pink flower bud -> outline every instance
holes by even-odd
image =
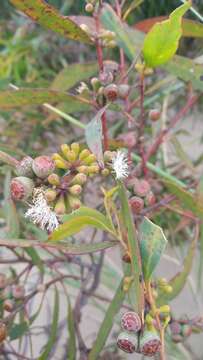
[[[145,201],[147,206],[153,206],[155,204],[156,200],[156,198],[153,192],[151,190],[146,196]]]
[[[32,168],[33,159],[31,157],[27,156],[23,158],[16,167],[16,173],[18,176],[22,176],[33,177],[34,174]]]
[[[23,201],[27,199],[31,196],[34,189],[34,183],[30,178],[21,176],[19,177],[13,178],[10,185],[10,190],[12,199],[15,200]]]
[[[151,188],[150,183],[149,185],[148,181],[144,180],[145,179],[141,180],[135,179],[134,188],[134,193],[139,196],[144,197],[148,194]]]
[[[156,109],[151,109],[149,112],[149,118],[150,120],[155,122],[156,121],[160,119],[161,114],[160,110]]]
[[[15,299],[22,299],[25,295],[25,290],[24,286],[20,285],[14,285],[12,288],[12,294]]]
[[[144,206],[144,200],[141,198],[136,196],[132,196],[134,197],[130,198],[129,202],[133,213],[138,214],[143,210]]]
[[[54,161],[48,156],[40,156],[36,158],[35,158],[32,165],[32,168],[36,176],[43,179],[47,177],[54,171],[55,167]]]

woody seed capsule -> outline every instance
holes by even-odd
[[[123,333],[120,333],[117,339],[117,346],[122,350],[125,352],[129,353],[133,353],[136,352],[138,345],[138,339],[136,335],[133,335],[126,332],[121,332]]]
[[[136,332],[140,331],[141,327],[141,322],[140,318],[138,314],[132,311],[129,311],[124,314],[121,319],[121,325],[122,329],[127,331],[130,332]]]

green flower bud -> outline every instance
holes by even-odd
[[[81,185],[85,184],[87,180],[87,176],[86,175],[82,173],[78,173],[73,179],[71,182],[72,185],[77,185],[75,184]]]
[[[56,198],[57,194],[56,190],[52,189],[47,189],[45,192],[45,197],[48,203],[49,202],[53,202]]]
[[[81,207],[81,203],[80,199],[79,199],[76,197],[69,195],[68,198],[68,202],[70,206],[71,209],[74,210],[75,210]]]
[[[53,173],[48,176],[48,180],[49,184],[56,186],[59,186],[60,184],[60,178],[57,174]]]
[[[69,189],[70,194],[77,196],[81,194],[82,190],[82,187],[81,186],[76,184],[77,185],[74,185],[70,187],[69,187],[68,191]]]

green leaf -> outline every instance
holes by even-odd
[[[11,341],[21,338],[29,329],[29,326],[27,322],[22,322],[18,324],[13,324],[9,332],[9,336]]]
[[[50,235],[49,240],[57,241],[62,240],[75,234],[79,232],[87,226],[91,226],[101,230],[107,231],[116,237],[115,230],[112,225],[109,221],[103,214],[96,210],[86,207],[82,207],[67,216],[66,214],[63,218],[64,223],[61,225]]]
[[[68,297],[68,329],[69,333],[68,348],[68,360],[75,360],[76,358],[76,351],[77,353],[76,342],[75,330],[74,321],[74,316],[71,305],[70,299]]]
[[[194,174],[196,170],[192,162],[187,154],[183,148],[182,144],[181,143],[175,135],[173,135],[172,137],[171,135],[170,141],[174,147],[176,154],[176,155],[186,166],[189,170],[190,169]]]
[[[107,5],[105,5],[101,14],[101,20],[106,28],[116,33],[116,39],[119,46],[123,49],[129,60],[133,61],[141,49],[143,45],[145,35],[141,31],[134,29],[130,28],[127,24],[123,23],[112,9],[112,8]],[[186,82],[190,81],[193,85],[194,89],[203,91],[203,81],[200,80],[200,76],[203,72],[202,69],[202,65],[195,63],[195,60],[188,59],[185,57],[175,55],[173,59],[166,64],[163,65],[164,69]]]
[[[58,325],[59,315],[59,296],[57,288],[55,287],[54,309],[53,312],[53,319],[52,324],[50,330],[49,338],[47,343],[43,352],[39,357],[38,360],[48,360],[53,347],[54,347],[57,336]]]
[[[100,16],[101,21],[107,29],[111,30],[111,31],[115,32],[116,36],[116,40],[119,47],[123,48],[127,56],[132,60],[134,59],[141,49],[143,42],[144,37],[143,33],[134,29],[132,29],[122,22],[118,16],[116,14],[112,8],[112,7],[107,4],[105,4],[101,12],[101,18]]]
[[[86,125],[85,132],[86,141],[88,146],[99,162],[103,162],[103,155],[102,136],[102,123],[101,118],[105,111],[107,107],[107,106],[104,107],[98,111],[95,117]]]
[[[194,89],[197,90],[203,91],[203,82],[200,77],[203,75],[203,69],[202,64],[198,64],[194,58],[194,60],[181,56],[176,56],[178,55],[174,56],[173,60],[164,65],[164,69],[169,72],[186,82],[191,82]]]
[[[190,0],[173,11],[167,20],[160,22],[156,23],[149,32],[146,36],[144,41],[143,54],[146,65],[150,67],[154,67],[162,65],[169,61],[175,54],[179,45],[179,41],[182,35],[182,18],[186,11],[190,8],[191,5]]]
[[[140,248],[136,231],[132,215],[129,204],[127,195],[126,190],[123,184],[120,182],[118,183],[119,195],[121,202],[121,207],[122,221],[124,226],[124,230],[126,233],[128,240],[128,246],[131,258],[131,268],[133,279],[133,285],[135,288],[135,294],[134,298],[133,303],[135,310],[139,314],[141,319],[143,319],[144,307],[144,293],[143,284],[140,278],[142,279],[142,262],[140,254]]]
[[[192,268],[193,261],[195,254],[196,246],[198,238],[198,233],[196,233],[190,245],[186,256],[183,263],[182,270],[169,281],[169,285],[171,285],[173,290],[172,291],[172,292],[168,294],[162,292],[161,291],[158,299],[158,303],[160,304],[164,304],[173,299],[177,297],[180,292],[181,292],[185,285]]]
[[[89,102],[77,96],[69,95],[64,92],[60,92],[52,90],[42,89],[30,89],[32,88],[27,89],[23,88],[25,89],[15,90],[9,90],[0,92],[0,109],[13,109],[29,105],[41,105],[46,102],[53,103],[61,101],[77,103],[78,107],[83,101],[87,103]]]
[[[77,255],[92,253],[107,249],[117,245],[119,245],[119,241],[111,240],[113,241],[104,241],[99,243],[81,244],[76,245],[65,241],[60,243],[48,242],[41,242],[29,240],[19,239],[14,239],[10,240],[4,239],[0,239],[0,245],[3,246],[10,246],[18,248],[29,248],[30,246],[43,249],[53,248],[66,252],[66,254]]]
[[[55,8],[49,5],[43,0],[10,0],[12,4],[22,11],[27,15],[32,18],[32,20],[49,29],[58,33],[66,38],[68,38],[86,43],[91,43],[90,39],[86,32],[85,32],[76,24],[68,17],[65,17],[59,14]]]
[[[91,350],[88,356],[88,360],[97,360],[105,344],[109,334],[114,324],[115,315],[117,314],[125,298],[125,293],[123,290],[123,278],[106,312],[105,316],[98,333],[97,336],[96,341],[95,341]]]
[[[43,262],[38,254],[38,252],[32,247],[28,248],[26,248],[25,251],[29,256],[31,258],[32,262],[33,265],[37,266],[42,274],[44,273],[44,269]]]
[[[148,218],[144,218],[140,226],[139,232],[140,234],[140,242],[141,254],[143,269],[144,276],[145,280],[149,280],[152,274],[160,260],[162,254],[165,249],[167,242],[167,240],[161,228],[152,222]]]
[[[196,215],[200,217],[201,218],[203,218],[203,204],[200,197],[199,199],[198,196],[187,190],[179,186],[174,182],[170,181],[167,181],[163,179],[163,182],[172,194],[174,194],[181,202],[182,207],[183,207],[194,213]]]
[[[58,73],[51,85],[51,89],[60,91],[64,91],[74,86],[77,82],[88,79],[95,74],[98,70],[98,64],[94,62],[90,63],[82,64],[77,63],[71,64]]]

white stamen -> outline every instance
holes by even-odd
[[[112,161],[112,167],[115,174],[117,180],[120,180],[128,176],[129,175],[128,162],[127,158],[125,153],[120,150],[119,149],[113,158]]]
[[[78,88],[75,90],[80,94],[84,93],[83,92],[88,90],[88,87],[86,83],[82,82],[80,82],[80,84]]]
[[[47,203],[47,202],[41,189],[36,189],[34,192],[33,199],[33,203],[30,207],[25,214],[25,217],[30,219],[33,223],[38,225],[41,229],[46,230],[51,232],[56,229],[59,225],[59,223],[56,215],[54,211],[53,212]]]

